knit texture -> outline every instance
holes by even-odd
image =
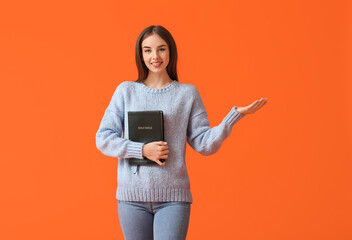
[[[118,85],[105,112],[96,135],[96,146],[105,155],[118,158],[118,173],[116,198],[125,201],[159,202],[176,201],[193,202],[192,195],[190,189],[190,183],[185,162],[186,150],[186,141],[196,151],[203,155],[210,155],[218,151],[223,142],[230,134],[235,123],[246,115],[236,112],[237,106],[233,107],[218,126],[211,128],[207,117],[207,113],[198,90],[194,85],[181,83],[174,81],[164,88],[156,89],[147,87],[144,83],[125,81]],[[164,141],[168,143],[169,153],[164,166],[154,165],[149,166],[141,165],[137,171],[137,166],[129,164],[129,158],[137,158],[142,159],[142,149],[143,143],[135,142],[128,140],[128,111],[146,111],[148,110],[162,110],[164,117]]]

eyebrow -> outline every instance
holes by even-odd
[[[165,46],[166,48],[166,45],[161,45],[157,47],[164,47]],[[151,48],[149,46],[145,46],[142,48]]]

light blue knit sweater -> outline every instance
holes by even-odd
[[[96,146],[105,155],[119,158],[118,165],[118,185],[116,193],[116,198],[123,201],[159,202],[176,201],[193,202],[188,175],[185,162],[186,148],[186,141],[195,150],[204,155],[209,155],[217,152],[223,142],[230,134],[235,123],[245,115],[236,111],[237,107],[233,107],[218,126],[211,128],[207,117],[207,113],[200,95],[196,87],[190,84],[185,84],[174,81],[165,88],[157,89],[147,87],[144,83],[125,81],[117,87],[106,110],[96,135]],[[162,110],[164,115],[164,136],[169,148],[169,154],[164,166],[155,165],[149,166],[141,165],[136,173],[137,166],[129,164],[129,158],[143,158],[142,153],[143,143],[135,142],[128,140],[128,111],[142,111],[144,110]]]

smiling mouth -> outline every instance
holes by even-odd
[[[159,66],[163,63],[161,62],[154,62],[156,63],[151,63],[151,65],[155,66]]]

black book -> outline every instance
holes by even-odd
[[[156,141],[164,141],[164,130],[163,111],[128,111],[128,120],[129,140],[136,142],[148,143]],[[130,158],[129,160],[130,164],[140,165],[151,164],[157,164],[157,163],[145,157],[142,159]],[[161,163],[165,161],[165,159],[160,159]]]

